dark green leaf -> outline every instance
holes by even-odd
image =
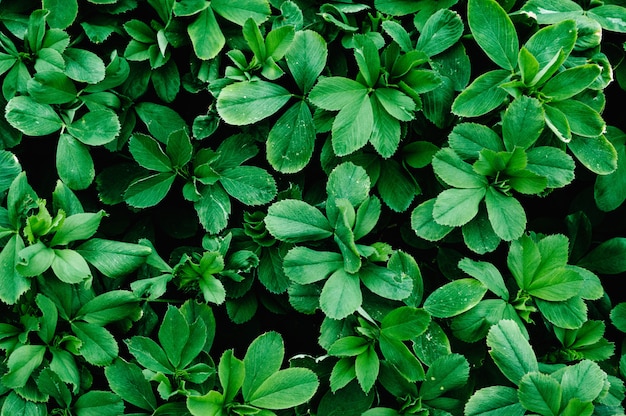
[[[468,23],[475,40],[481,48],[489,57],[494,62],[502,68],[511,71],[515,69],[517,65],[517,59],[519,48],[517,33],[514,26],[507,14],[495,0],[472,0],[468,2]]]
[[[308,106],[303,100],[291,107],[279,118],[270,131],[266,142],[267,158],[273,168],[283,173],[294,173],[303,169],[309,162],[313,154],[315,137],[315,128],[311,111]]]
[[[121,359],[116,359],[113,364],[105,367],[105,374],[111,390],[126,401],[144,410],[152,411],[157,408],[157,402],[151,387],[139,368],[136,364],[129,363]]]
[[[114,416],[123,413],[124,409],[122,398],[112,392],[92,390],[80,396],[76,401],[73,406],[76,416]]]
[[[566,117],[572,133],[580,136],[593,138],[599,136],[605,132],[606,125],[599,113],[586,104],[573,99],[569,99],[564,101],[556,101],[551,103],[550,107],[560,110]]]
[[[248,18],[252,18],[256,24],[261,24],[269,17],[270,11],[269,2],[265,0],[214,0],[211,3],[211,7],[220,15],[230,21],[242,26]]]
[[[597,7],[593,7],[587,11],[589,16],[600,23],[604,29],[621,33],[626,33],[626,10],[623,5],[613,4],[604,4]]]
[[[460,17],[457,13],[447,9],[441,9],[432,15],[426,22],[420,33],[415,49],[422,51],[429,56],[437,55],[450,47],[459,40],[463,32],[464,27]]]
[[[465,122],[456,125],[448,137],[450,148],[463,159],[476,159],[481,151],[486,148],[497,152],[505,150],[501,139],[498,134],[488,127],[484,125],[475,123],[469,123]],[[460,166],[461,162],[457,156],[451,160],[453,166]],[[465,187],[467,186],[452,185],[459,187]],[[469,172],[468,168],[464,168]]]
[[[539,65],[540,70],[537,81],[540,85],[552,75],[569,55],[573,49],[575,44],[577,32],[574,20],[563,20],[556,24],[544,27],[538,31],[526,42],[525,47],[536,59]]]
[[[369,392],[374,385],[379,375],[380,363],[377,353],[373,345],[369,345],[365,352],[358,355],[355,360],[355,374],[358,382],[364,392]]]
[[[188,323],[180,310],[170,305],[168,308],[158,332],[158,338],[169,360],[176,369],[179,366],[184,346],[188,342],[190,334],[190,329]]]
[[[332,143],[334,152],[338,156],[344,156],[352,153],[362,148],[368,141],[372,133],[374,126],[374,116],[371,102],[368,96],[363,96],[362,99],[358,100],[353,104],[341,109],[335,118],[332,127]]]
[[[547,321],[558,327],[572,330],[580,328],[587,320],[587,307],[583,299],[578,296],[574,296],[564,301],[546,301],[539,298],[535,299],[535,303],[541,314]]]
[[[165,198],[176,178],[176,174],[168,172],[161,172],[133,181],[124,194],[124,200],[130,205],[137,208],[144,208],[156,205]]]
[[[579,266],[587,268],[595,272],[603,274],[619,274],[626,270],[626,258],[623,253],[626,249],[626,239],[619,237],[615,237],[602,243],[590,252],[578,262]]]
[[[146,169],[153,170],[159,172],[172,172],[172,163],[170,159],[159,145],[157,141],[146,135],[139,133],[137,133],[132,135],[129,141],[129,150],[135,161],[141,166]]]
[[[7,360],[8,371],[2,377],[2,381],[3,385],[9,388],[17,388],[24,387],[31,375],[41,364],[47,347],[40,345],[21,345],[10,353]]]
[[[508,151],[512,151],[517,146],[527,149],[538,139],[544,128],[545,124],[545,120],[542,107],[538,99],[522,96],[513,101],[507,108],[502,121],[503,138],[505,146]]]
[[[503,299],[508,300],[509,296],[509,292],[505,284],[503,277],[496,267],[491,263],[480,261],[475,261],[465,258],[460,261],[458,265],[461,270],[480,281],[491,291]]]
[[[394,211],[399,212],[403,212],[407,210],[415,197],[422,192],[411,174],[398,163],[394,160],[389,159],[382,162],[381,167],[381,173],[377,183],[377,188],[380,195],[386,205]]]
[[[481,207],[477,215],[469,222],[462,226],[462,233],[465,244],[473,251],[479,254],[482,254],[494,251],[498,246],[501,241],[500,237],[495,232],[489,220],[486,209]]]
[[[223,230],[226,226],[230,215],[231,207],[230,198],[221,185],[210,185],[205,187],[201,192],[201,198],[193,204],[197,213],[200,223],[206,231],[215,234]]]
[[[88,301],[77,311],[76,316],[89,323],[102,326],[131,317],[139,315],[139,299],[132,292],[123,290],[113,290],[99,295]]]
[[[342,109],[355,106],[366,98],[368,91],[366,86],[352,79],[341,77],[331,77],[327,78],[321,77],[309,94],[309,99],[315,106],[332,111],[338,111]]]
[[[315,393],[319,384],[318,378],[313,371],[303,368],[288,368],[290,369],[281,370],[272,374],[266,379],[263,382],[247,399],[251,405],[261,407],[267,409],[285,409],[294,407],[304,403],[311,399]]]
[[[243,362],[245,370],[245,376],[242,387],[242,392],[245,399],[249,401],[269,378],[280,370],[284,356],[284,343],[280,334],[276,332],[267,332],[254,340],[249,346],[244,357]]]
[[[151,102],[142,102],[137,104],[134,108],[137,114],[147,127],[151,135],[161,143],[166,144],[170,135],[175,132],[188,129],[185,121],[176,111],[169,107]]]
[[[586,89],[601,73],[601,69],[598,65],[592,64],[587,64],[571,68],[557,74],[545,83],[540,92],[556,101],[561,101],[570,98]]]
[[[528,161],[527,168],[528,170],[544,177],[547,179],[547,186],[550,188],[558,188],[566,186],[573,181],[575,164],[573,159],[564,151],[554,147],[540,146],[527,150]]]
[[[31,97],[41,104],[62,104],[69,103],[76,99],[77,93],[75,85],[67,76],[60,72],[54,71],[45,71],[41,72],[37,72],[28,83],[28,92]]]
[[[386,268],[372,264],[368,264],[360,269],[359,275],[363,284],[374,293],[386,299],[399,300],[407,299],[412,294],[413,288],[413,281],[410,277]]]
[[[444,148],[435,154],[432,161],[434,172],[446,183],[451,186],[464,189],[479,188],[484,188],[487,184],[487,179],[482,175],[477,173],[470,164],[466,162],[451,148]],[[460,147],[463,146],[464,153],[473,153],[466,149],[470,146],[461,145],[459,136],[455,135],[455,140]]]
[[[91,364],[98,366],[106,366],[110,368],[112,363],[118,354],[119,348],[112,334],[104,328],[99,326],[82,322],[73,322],[71,325],[74,333],[82,343],[79,349],[79,353]],[[123,397],[125,395],[119,394]]]
[[[407,306],[403,306],[393,310],[386,315],[381,322],[381,331],[384,335],[401,341],[414,339],[426,331],[431,321],[431,317],[425,310]]]
[[[609,126],[605,136],[611,143],[616,150],[617,154],[617,169],[608,175],[597,175],[594,187],[594,198],[598,207],[603,211],[611,211],[617,209],[626,199],[626,148],[624,145],[626,142],[626,135],[620,130],[614,127]]]
[[[487,291],[487,287],[481,282],[477,280],[469,278],[462,278],[446,284],[438,288],[429,295],[424,303],[424,309],[435,317],[442,318],[452,317],[468,310],[475,306],[483,298]]]
[[[465,117],[475,117],[483,115],[497,108],[503,103],[507,96],[507,92],[498,86],[510,79],[510,72],[505,70],[494,70],[481,75],[477,78],[464,90],[457,96],[452,105],[452,112],[457,115]]]

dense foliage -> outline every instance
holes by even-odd
[[[626,140],[624,116],[626,7],[610,0],[336,0],[0,0],[0,382],[0,415],[316,415],[320,416],[467,415],[624,415],[626,303],[622,280],[626,271]]]

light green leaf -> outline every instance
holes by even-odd
[[[284,106],[292,95],[282,86],[265,81],[260,80],[258,81],[248,81],[231,84],[222,89],[217,101],[217,108],[218,112],[225,122],[235,125],[247,125],[255,123],[274,114]]]
[[[224,398],[222,394],[214,390],[212,390],[204,395],[198,396],[188,396],[186,400],[186,405],[190,413],[194,416],[223,416]]]
[[[135,161],[141,166],[146,169],[153,170],[159,172],[172,172],[172,163],[170,159],[159,145],[157,141],[146,135],[139,133],[134,133],[129,140],[129,150]]]
[[[283,361],[285,352],[283,339],[277,332],[271,331],[263,334],[256,338],[249,346],[243,360],[245,377],[243,381],[242,390],[244,399],[250,401],[252,398],[262,386],[271,376],[279,371]]]
[[[559,415],[562,393],[562,389],[557,380],[545,374],[534,371],[527,374],[522,377],[519,386],[519,392],[518,394],[520,402],[525,408],[533,412],[544,415]]]
[[[256,166],[239,166],[234,168],[223,171],[219,181],[229,195],[247,205],[259,205],[269,203],[276,195],[277,191],[276,184],[273,177],[265,170]]]
[[[516,389],[510,387],[498,386],[492,386],[477,390],[470,398],[465,406],[465,416],[522,416],[527,412],[519,402]]]
[[[79,82],[83,82],[91,84],[95,84],[101,81],[105,78],[105,65],[101,58],[93,52],[84,49],[68,48],[63,52],[63,57],[65,60],[65,69],[64,73],[70,78]]]
[[[474,261],[467,258],[463,258],[458,265],[461,270],[483,283],[489,290],[504,300],[509,300],[509,292],[505,284],[503,277],[496,267],[491,263],[480,261]]]
[[[359,275],[364,285],[370,290],[383,298],[395,300],[403,300],[407,298],[412,294],[413,288],[413,280],[409,277],[396,272],[387,268],[372,264],[368,264],[360,269]]]
[[[527,150],[528,163],[526,168],[530,171],[547,178],[547,187],[552,188],[558,188],[566,186],[573,181],[575,164],[571,156],[570,156],[562,150],[551,146],[540,146]]]
[[[67,126],[67,132],[85,144],[93,146],[102,145],[110,142],[114,140],[120,132],[121,128],[120,122],[117,116],[113,111],[107,110],[95,110],[89,112],[79,119]]]
[[[168,172],[161,172],[133,181],[124,193],[124,200],[130,205],[137,208],[145,208],[156,205],[165,198],[176,178],[176,174]]]
[[[517,146],[527,150],[540,136],[545,126],[545,120],[542,105],[536,98],[521,96],[513,101],[507,108],[504,114],[502,121],[503,140],[507,151],[512,151]]]
[[[540,71],[538,75],[537,83],[540,85],[559,69],[564,60],[568,57],[575,45],[577,35],[576,24],[573,20],[564,20],[555,24],[544,27],[531,36],[525,45],[526,49],[536,58],[539,65]]]
[[[571,19],[575,20],[579,16],[583,14],[583,10],[581,6],[571,0],[530,0],[520,9],[536,19],[540,25],[558,23],[564,20]]]
[[[461,189],[453,188],[441,192],[434,203],[432,214],[434,219],[438,224],[448,226],[462,226],[471,220],[477,215],[480,203],[485,196],[487,189],[482,188]]]
[[[230,198],[221,185],[210,185],[205,187],[201,192],[201,198],[193,204],[197,213],[200,223],[206,231],[213,234],[217,234],[226,227],[230,215],[231,207]]]
[[[9,124],[23,133],[30,136],[44,136],[55,132],[63,126],[62,120],[50,105],[40,103],[28,96],[18,96],[9,100],[5,107],[5,117]]]
[[[112,334],[103,327],[83,322],[71,322],[72,331],[82,342],[78,352],[83,356],[88,363],[98,366],[105,366],[109,367],[118,354],[119,348]]]
[[[442,318],[448,318],[459,314],[471,309],[482,300],[488,289],[483,283],[475,279],[467,278],[462,278],[446,284],[436,289],[427,298],[424,303],[424,309],[435,317]]]
[[[357,380],[362,390],[366,393],[368,393],[374,385],[378,377],[380,369],[380,361],[373,345],[369,345],[365,352],[358,355],[355,360],[355,372]]]
[[[599,136],[605,132],[606,124],[598,112],[583,102],[572,99],[561,101],[555,101],[550,103],[550,107],[560,110],[566,117],[572,133],[580,136],[593,138]]]
[[[505,241],[511,241],[520,237],[526,229],[526,214],[521,204],[514,197],[505,195],[492,187],[489,187],[486,193],[485,200],[489,219],[496,234]]]
[[[266,143],[266,148],[267,158],[273,168],[282,173],[294,173],[303,169],[309,162],[313,154],[315,138],[315,128],[311,112],[305,101],[301,101],[292,106],[279,118],[270,131]]]
[[[85,240],[91,237],[98,229],[102,218],[106,215],[102,210],[96,213],[78,213],[65,218],[56,231],[55,234],[50,242],[50,246],[53,247],[59,245],[66,245],[72,241]]]
[[[514,384],[519,385],[524,375],[528,373],[538,371],[538,365],[536,357],[531,346],[522,333],[517,323],[512,320],[502,320],[491,327],[487,336],[487,344],[490,348],[489,352],[494,361],[504,375]]]
[[[450,148],[459,155],[451,161],[453,165],[460,166],[460,161],[459,156],[464,159],[476,159],[481,151],[486,148],[498,152],[505,150],[501,137],[490,128],[482,124],[464,122],[455,125],[448,137]],[[467,186],[452,185],[458,187],[465,187]],[[469,168],[463,167],[467,170]]]
[[[377,197],[373,196],[368,198],[362,203],[360,205],[357,210],[353,230],[355,240],[358,240],[371,232],[377,223],[381,213],[381,205],[380,201]]]
[[[94,162],[87,146],[69,134],[61,134],[59,138],[56,154],[56,167],[59,177],[70,189],[77,190],[82,190],[87,188],[93,181],[95,177],[95,169]]]
[[[333,169],[328,177],[326,188],[328,196],[335,199],[347,199],[354,208],[360,204],[368,197],[370,189],[370,179],[365,169],[360,166],[356,165],[351,162],[344,162]]]
[[[406,29],[399,23],[393,20],[384,20],[381,25],[383,29],[399,46],[402,51],[406,53],[410,51],[414,50],[413,43]]]
[[[48,247],[41,241],[37,241],[36,243],[28,246],[19,252],[19,263],[15,264],[15,270],[25,277],[32,277],[40,275],[50,267],[55,256],[54,251]]]
[[[152,252],[151,248],[142,245],[97,238],[93,238],[78,246],[76,251],[80,254],[91,264],[102,273],[106,276],[113,278],[123,277],[133,271],[146,262],[146,260]]]
[[[459,40],[463,33],[464,28],[463,23],[460,17],[457,13],[447,9],[441,9],[432,15],[426,22],[420,33],[415,49],[422,51],[430,57],[438,54],[446,50]]]
[[[270,375],[247,399],[251,405],[274,410],[291,408],[304,403],[311,399],[315,393],[319,384],[318,378],[313,371],[305,368],[288,368],[290,369],[281,370]]]
[[[586,89],[601,73],[601,69],[598,65],[592,64],[587,64],[574,67],[563,71],[557,74],[549,80],[544,85],[541,89],[541,93],[556,101],[561,101],[570,98]]]
[[[2,377],[2,381],[3,385],[9,388],[19,388],[25,386],[33,372],[41,365],[46,351],[46,347],[42,345],[21,345],[12,351],[7,360],[8,371]]]
[[[434,155],[432,162],[434,171],[444,182],[453,187],[466,189],[477,188],[485,188],[487,184],[487,180],[484,176],[477,173],[470,164],[466,162],[451,148],[443,148]],[[457,145],[460,140],[456,135]]]
[[[68,249],[54,249],[55,256],[51,265],[53,271],[58,278],[63,282],[72,284],[81,282],[92,277],[90,269],[84,258],[76,251]]]
[[[589,170],[599,175],[606,175],[616,171],[618,165],[617,152],[614,146],[604,135],[588,138],[574,135],[568,144],[568,148],[581,163]]]
[[[231,402],[240,390],[245,378],[245,365],[243,361],[238,359],[234,356],[233,349],[224,352],[221,357],[218,367],[218,376],[223,389],[223,398],[221,395],[211,396],[212,395],[205,396],[206,401],[202,400],[206,403],[216,404],[226,402]]]
[[[453,228],[448,226],[441,225],[434,220],[433,213],[434,205],[437,200],[433,198],[417,206],[413,211],[411,215],[411,227],[419,237],[429,241],[437,241],[441,239],[451,232]]]
[[[292,280],[299,284],[309,284],[324,279],[334,272],[343,267],[343,260],[340,254],[332,252],[318,251],[303,247],[293,247],[285,256],[283,262],[284,273]]]
[[[343,319],[356,311],[362,305],[362,295],[360,287],[360,283],[358,275],[349,273],[341,269],[336,271],[329,277],[324,286],[320,295],[320,305],[324,313],[331,319]]]
[[[395,367],[396,370],[409,381],[413,382],[418,381],[422,381],[425,377],[422,365],[413,353],[413,352],[409,350],[405,343],[396,339],[385,336],[381,336],[379,339],[379,346],[382,353],[387,362]]]
[[[187,26],[187,31],[195,53],[198,58],[204,60],[209,60],[215,58],[225,45],[225,38],[218,24],[211,7],[206,7],[201,11],[193,22]]]
[[[626,33],[626,10],[623,5],[613,4],[604,4],[597,7],[590,8],[587,12],[587,15],[600,23],[605,30],[621,33]]]
[[[495,109],[503,104],[508,94],[505,90],[498,87],[503,83],[510,79],[510,71],[502,70],[494,70],[479,76],[465,89],[457,96],[452,105],[452,112],[457,115],[465,117],[475,117],[483,115]]]
[[[309,100],[316,106],[329,111],[338,111],[347,108],[356,106],[364,100],[368,94],[368,90],[366,86],[352,79],[341,77],[329,77],[327,78],[320,78],[309,94]]]
[[[307,203],[303,201],[295,200],[282,200],[270,206],[265,221],[267,228],[273,236],[282,241],[291,242],[299,242],[325,239],[332,235],[332,230],[328,221],[320,211]]]
[[[423,309],[407,306],[403,306],[393,310],[386,315],[381,322],[381,331],[385,336],[402,341],[414,339],[424,333],[428,328],[431,321],[430,314]]]
[[[474,38],[483,51],[488,55],[490,59],[503,69],[513,71],[517,65],[517,59],[519,48],[519,43],[516,30],[507,14],[495,0],[472,0],[468,2],[468,9],[467,13],[469,26]]]

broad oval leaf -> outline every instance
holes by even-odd
[[[420,33],[415,49],[424,52],[430,57],[438,54],[446,50],[459,40],[463,33],[464,28],[463,23],[460,17],[456,12],[446,9],[441,9],[432,15],[426,22]]]
[[[337,199],[347,199],[354,208],[360,204],[368,197],[371,184],[370,179],[365,169],[351,162],[344,162],[333,169],[329,175],[326,189],[329,197]]]
[[[526,214],[521,204],[514,197],[505,195],[492,187],[488,188],[485,198],[489,220],[496,234],[505,241],[511,241],[520,237],[526,229]]]
[[[343,319],[356,311],[362,305],[362,293],[360,287],[359,275],[349,273],[341,269],[334,272],[325,283],[320,296],[320,306],[322,310],[329,318],[337,320]]]
[[[59,116],[50,105],[40,103],[28,96],[17,96],[8,101],[5,107],[5,116],[10,125],[25,134],[31,136],[44,136],[55,132],[63,126],[63,122]]]
[[[309,162],[313,153],[316,132],[312,114],[308,106],[303,100],[291,107],[279,118],[270,131],[266,143],[266,149],[267,158],[272,167],[278,171],[284,173],[294,173],[303,169]]]
[[[295,367],[276,372],[269,376],[247,399],[251,405],[274,410],[291,408],[304,403],[311,399],[315,393],[319,385],[318,379],[314,372],[305,368],[296,368]]]
[[[462,278],[446,284],[438,288],[429,295],[424,302],[424,309],[434,317],[443,318],[448,318],[464,312],[472,308],[481,301],[488,289],[483,283],[475,279],[469,278]]]
[[[282,86],[265,81],[260,80],[258,81],[247,81],[234,83],[227,86],[221,91],[217,101],[217,109],[219,114],[227,123],[235,125],[247,125],[255,123],[268,117],[274,114],[284,106],[292,95]]]
[[[567,69],[557,74],[547,81],[541,89],[541,93],[556,101],[561,101],[570,98],[586,89],[601,73],[601,69],[598,65],[592,64],[586,64]]]
[[[63,54],[65,61],[65,74],[70,78],[79,82],[83,82],[91,84],[95,84],[101,81],[105,78],[105,65],[101,58],[93,52],[84,49],[72,48],[67,48]]]
[[[285,256],[283,262],[284,273],[292,280],[299,284],[309,284],[326,278],[332,273],[343,267],[343,258],[339,253],[313,250],[306,247],[293,247]]]
[[[256,166],[240,166],[223,171],[219,180],[221,184],[229,195],[247,205],[254,206],[269,203],[275,196],[277,192],[276,184],[274,178],[265,170]]]
[[[265,219],[265,224],[272,235],[278,239],[284,241],[297,243],[298,242],[320,240],[332,236],[332,230],[328,221],[320,211],[314,207],[303,201],[297,200],[282,200],[271,205],[268,210],[268,214]]]
[[[62,134],[59,139],[56,154],[56,167],[59,177],[70,189],[77,190],[82,190],[88,188],[95,178],[95,167],[93,159],[86,145],[69,134]]]
[[[433,198],[417,206],[413,211],[411,215],[411,227],[418,236],[429,241],[437,241],[443,238],[453,230],[453,227],[442,225],[435,221],[433,214],[434,205],[437,200]]]
[[[626,238],[620,237],[615,237],[601,243],[579,261],[577,265],[601,274],[618,274],[626,271]]]
[[[456,97],[452,105],[452,112],[457,115],[465,117],[475,117],[483,115],[495,109],[505,102],[507,96],[507,92],[498,86],[510,79],[510,72],[505,70],[494,70],[479,76],[465,89]]]
[[[486,177],[477,173],[470,164],[466,162],[451,148],[443,148],[434,155],[432,162],[434,172],[446,183],[451,186],[459,188],[483,188],[487,185],[487,181]],[[475,157],[479,156],[476,153]]]
[[[135,364],[127,362],[121,359],[116,359],[112,365],[106,366],[104,371],[111,390],[127,402],[132,404],[144,410],[153,411],[157,408],[157,401],[149,381],[144,377],[140,368]]]
[[[478,188],[462,189],[452,188],[443,191],[438,196],[434,204],[432,213],[434,219],[438,224],[448,226],[461,226],[467,223],[477,215],[480,203],[486,195],[486,188]]]
[[[599,175],[606,175],[615,171],[618,166],[617,152],[614,146],[604,135],[588,138],[574,135],[568,144],[568,148],[581,163],[589,170]]]
[[[89,324],[85,322],[76,321],[71,324],[71,328],[74,333],[82,343],[79,349],[79,353],[83,356],[88,363],[98,366],[110,366],[117,356],[119,351],[118,345],[112,334],[105,328],[97,325]]]
[[[323,109],[331,111],[338,111],[344,108],[355,106],[366,97],[368,90],[366,86],[354,80],[343,77],[329,77],[320,79],[310,92],[308,98],[314,105]]]
[[[423,309],[407,306],[403,306],[393,310],[386,315],[381,322],[381,330],[384,335],[401,341],[414,339],[424,333],[428,328],[431,321],[431,315]]]
[[[575,165],[574,159],[564,151],[555,147],[547,146],[538,146],[528,150],[527,153],[528,160],[527,169],[547,179],[547,187],[552,188],[558,188],[566,186],[573,181]]]
[[[118,278],[127,275],[145,263],[148,257],[152,252],[151,248],[143,245],[103,239],[97,238],[92,238],[87,241],[76,248],[76,251],[80,254],[91,264],[102,273],[106,276],[113,278]]]
[[[273,331],[262,334],[251,342],[246,351],[243,361],[245,376],[242,387],[242,393],[245,399],[249,401],[253,397],[255,397],[257,392],[271,376],[279,372],[285,354],[284,342],[280,334],[276,332]]]
[[[167,106],[149,102],[139,102],[134,108],[137,114],[147,127],[151,135],[161,143],[167,144],[170,134],[174,133],[178,131],[188,129],[186,122],[175,110]]]
[[[51,267],[55,275],[63,282],[72,284],[79,283],[92,277],[91,271],[85,259],[76,251],[69,249],[54,249],[55,256],[51,264]]]
[[[318,78],[326,64],[328,52],[326,43],[322,36],[311,30],[297,31],[291,44],[285,56],[288,67],[298,86],[302,92],[308,93]]]
[[[390,269],[372,264],[368,264],[360,269],[359,276],[363,284],[374,293],[386,299],[399,300],[403,300],[412,295],[414,283],[412,279],[408,276],[402,274]]]
[[[187,26],[187,31],[195,53],[197,57],[203,60],[213,59],[221,51],[225,44],[226,40],[219,26],[211,7],[205,7],[198,15],[192,23]]]
[[[407,210],[413,201],[415,197],[421,193],[421,189],[415,179],[409,171],[392,158],[381,162],[381,172],[376,185],[378,191],[381,198],[390,209],[396,212],[403,212]]]
[[[35,74],[32,79],[28,81],[28,94],[41,104],[62,104],[69,103],[76,99],[77,94],[77,90],[74,84],[66,75],[61,72],[55,71],[42,71]]]
[[[525,96],[521,96],[513,101],[507,108],[502,119],[502,131],[504,143],[508,151],[513,151],[515,147],[520,147],[527,149],[539,138],[545,126],[545,119],[541,103],[535,98]]]
[[[172,172],[161,172],[133,181],[124,193],[124,200],[130,205],[137,208],[145,208],[156,205],[165,198],[176,178],[176,174]]]
[[[99,295],[85,302],[75,315],[85,322],[102,326],[106,325],[113,322],[120,321],[126,318],[135,316],[140,313],[139,298],[132,292],[124,290],[113,290]]]
[[[72,406],[75,411],[77,416],[106,416],[118,414],[122,414],[124,410],[124,404],[122,398],[112,392],[92,390],[87,392],[79,397]]]
[[[504,281],[504,279],[499,271],[492,263],[481,261],[475,261],[464,257],[458,264],[459,268],[469,275],[480,281],[491,291],[503,299],[508,301],[509,297],[509,292]]]
[[[425,379],[420,388],[420,396],[425,400],[431,400],[441,396],[446,392],[463,386],[468,382],[470,370],[470,365],[466,358],[460,354],[454,353],[449,355],[443,356],[434,361],[429,367]]]
[[[2,383],[9,388],[20,388],[25,386],[31,375],[40,365],[42,362],[46,351],[46,347],[42,345],[21,345],[11,352],[7,361],[8,371],[2,377]]]
[[[562,389],[557,380],[549,375],[535,371],[527,374],[520,380],[518,396],[521,404],[527,409],[538,414],[553,415],[559,414],[560,404],[561,406]]]
[[[604,133],[606,128],[606,124],[598,112],[583,102],[573,99],[567,99],[569,100],[551,102],[550,106],[561,111],[566,117],[572,133],[584,137],[597,137]]]
[[[95,110],[89,112],[79,119],[67,126],[67,132],[85,144],[93,146],[102,145],[110,142],[114,140],[120,132],[121,128],[120,122],[117,116],[113,111],[107,110]]]
[[[58,228],[49,244],[52,247],[59,245],[66,245],[72,241],[85,240],[89,238],[95,234],[99,226],[102,219],[106,214],[102,210],[96,213],[78,213],[65,218]]]
[[[338,156],[345,156],[355,152],[366,145],[372,134],[374,127],[374,115],[371,102],[369,96],[363,96],[363,98],[352,105],[342,108],[336,116],[332,126],[332,144],[334,152]]]
[[[450,133],[448,137],[450,148],[463,159],[476,159],[482,150],[486,148],[498,152],[505,150],[501,139],[499,135],[486,125],[475,123],[464,122],[456,125]],[[453,165],[460,165],[458,158],[453,158]]]

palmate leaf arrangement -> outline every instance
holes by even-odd
[[[610,123],[620,118],[606,109],[605,90],[626,86],[624,52],[626,8],[614,1],[516,0],[393,0],[317,2],[310,0],[0,0],[0,75],[3,115],[0,119],[0,416],[9,415],[417,415],[624,415],[626,368],[622,333],[626,332],[626,300],[615,281],[626,271],[626,241],[618,225],[626,194],[626,134]]]

